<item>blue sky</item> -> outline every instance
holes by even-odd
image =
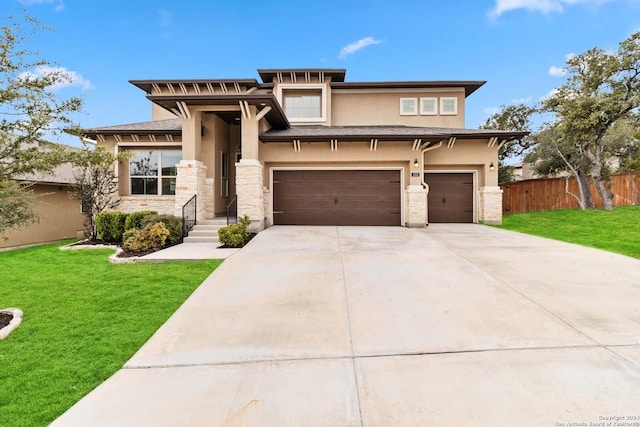
[[[21,8],[55,30],[34,35],[26,46],[73,74],[75,83],[58,89],[60,96],[82,95],[85,110],[75,118],[85,128],[150,120],[151,108],[142,91],[127,82],[131,79],[182,78],[258,78],[256,68],[347,68],[347,81],[446,80],[487,80],[487,84],[467,99],[466,127],[477,128],[499,105],[517,102],[535,102],[563,82],[562,69],[568,55],[582,52],[592,47],[615,50],[618,43],[640,29],[640,0],[503,0],[435,1],[371,0],[303,2],[297,1],[147,0],[0,0],[0,17],[19,16]],[[59,142],[75,143],[68,137]]]

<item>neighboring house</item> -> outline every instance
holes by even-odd
[[[146,209],[181,215],[182,206],[193,196],[197,195],[197,219],[206,219],[223,214],[237,196],[237,214],[249,216],[253,230],[258,231],[273,224],[346,225],[388,225],[423,227],[430,222],[502,222],[501,192],[497,180],[498,148],[506,141],[521,137],[527,133],[464,128],[465,99],[486,82],[480,81],[431,81],[345,82],[345,69],[260,69],[261,82],[254,79],[132,80],[132,84],[144,91],[152,106],[152,121],[85,130],[85,136],[115,152],[129,151],[130,161],[118,164],[120,210],[131,211]]]
[[[31,190],[36,194],[35,209],[39,216],[39,221],[7,232],[0,238],[0,250],[11,249],[16,247],[40,244],[72,238],[82,237],[84,228],[84,216],[82,215],[80,202],[76,199],[71,198],[70,192],[74,179],[74,166],[68,162],[60,165],[50,174],[33,174],[16,177],[15,180],[26,183],[33,183]]]
[[[509,166],[507,166],[512,168],[514,176],[516,181],[520,181],[541,178],[535,171],[532,167],[532,163],[517,163]]]

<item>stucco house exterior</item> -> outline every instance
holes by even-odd
[[[124,211],[150,209],[181,216],[184,204],[195,195],[197,199],[197,219],[209,219],[225,213],[228,205],[236,199],[238,216],[249,215],[254,232],[274,224],[345,225],[388,225],[423,227],[431,222],[501,222],[501,192],[497,180],[498,148],[507,141],[521,137],[525,133],[465,128],[465,99],[486,82],[482,81],[425,81],[347,82],[345,69],[258,69],[259,79],[133,80],[129,82],[143,91],[151,105],[152,121],[85,130],[85,136],[114,152],[129,151],[130,159],[117,165],[120,203],[117,209]]]
[[[70,193],[75,182],[74,176],[75,168],[69,161],[59,165],[49,174],[39,173],[16,176],[14,180],[30,185],[30,189],[36,196],[34,208],[39,217],[39,221],[9,230],[0,237],[0,251],[22,247],[42,244],[67,239],[79,238],[83,236],[85,218],[81,211],[81,205],[80,201],[71,197]]]

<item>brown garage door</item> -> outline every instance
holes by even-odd
[[[274,224],[283,225],[401,225],[400,170],[288,170],[286,171],[273,171],[273,198]]]
[[[427,173],[425,176],[425,182],[429,185],[428,202],[428,217],[429,223],[473,223],[473,173]]]

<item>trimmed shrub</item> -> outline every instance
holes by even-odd
[[[244,222],[241,222],[236,224],[231,224],[218,230],[218,234],[220,242],[229,247],[242,247],[248,239],[249,235],[247,228]]]
[[[164,223],[160,222],[157,222],[152,224],[148,224],[141,229],[138,230],[134,229],[127,230],[123,244],[123,249],[133,252],[143,252],[149,250],[158,250],[165,246],[166,241],[170,233]]]
[[[113,243],[120,244],[123,240],[123,234],[125,230],[125,222],[127,217],[127,213],[117,212],[103,212],[95,215],[95,220],[96,230],[98,239],[99,239],[107,243]]]
[[[166,227],[170,233],[167,239],[167,246],[175,245],[182,241],[182,218],[176,216],[163,214],[149,215],[145,217],[141,220],[141,226],[143,227],[149,224],[158,222],[162,222]]]
[[[138,229],[142,228],[145,224],[142,224],[142,220],[147,216],[152,215],[157,215],[157,211],[145,210],[146,211],[141,211],[130,213],[127,216],[125,223],[125,230],[134,229]]]

